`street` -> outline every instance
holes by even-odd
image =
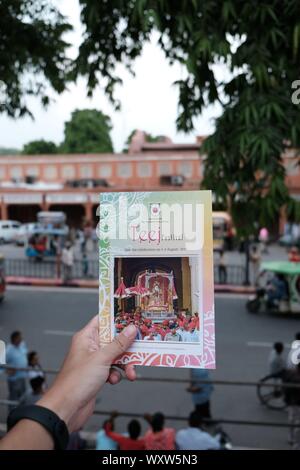
[[[21,329],[29,349],[38,350],[43,368],[58,368],[68,347],[72,333],[82,327],[97,311],[97,291],[85,289],[51,288],[8,287],[6,299],[0,307],[0,338],[7,341],[11,332],[16,329]],[[267,361],[270,347],[274,341],[282,341],[288,345],[300,327],[299,319],[263,315],[249,315],[244,308],[246,296],[216,295],[216,346],[217,368],[212,374],[212,379],[227,380],[256,381],[268,373]],[[134,384],[124,381],[117,387],[106,385],[98,400],[97,409],[139,413],[161,411],[168,415],[187,416],[192,409],[191,397],[185,390],[187,384],[179,383],[139,382]],[[216,385],[212,399],[213,418],[276,422],[287,422],[287,411],[272,411],[265,408],[258,401],[255,387],[240,386]],[[285,428],[224,425],[224,429],[228,432],[234,445],[249,448],[260,448],[283,449],[288,448],[287,440],[288,434]],[[138,373],[140,377],[188,378],[189,370],[171,370],[164,368],[139,368]],[[85,429],[97,430],[105,418],[93,416]],[[7,394],[4,373],[0,377],[0,398],[6,398]],[[117,430],[125,431],[127,419],[119,418],[117,424]],[[5,421],[6,409],[1,405],[0,414],[0,423]],[[184,423],[172,421],[167,424],[180,428]]]

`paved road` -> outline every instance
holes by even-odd
[[[57,368],[61,362],[69,343],[72,332],[83,326],[97,310],[97,292],[92,290],[60,289],[35,289],[23,287],[9,287],[6,300],[0,307],[0,337],[7,340],[10,332],[17,328],[22,330],[29,347],[38,350],[45,368]],[[274,317],[265,315],[251,316],[244,309],[245,299],[227,295],[216,297],[217,370],[212,373],[214,379],[243,380],[256,380],[266,374],[266,363],[269,351],[269,344],[278,339],[288,344],[295,332],[300,329],[299,319]],[[98,409],[145,413],[160,410],[170,415],[187,416],[192,409],[191,401],[184,384],[147,383],[143,382],[133,384],[124,382],[117,387],[106,386],[97,405]],[[286,422],[286,413],[267,410],[260,405],[256,397],[255,389],[250,387],[217,386],[213,396],[213,417]],[[240,446],[279,449],[287,447],[287,429],[226,426],[235,444]],[[190,371],[147,368],[139,368],[138,373],[142,376],[180,378],[187,378]],[[103,420],[101,417],[93,417],[86,427],[90,429],[97,429]],[[5,376],[0,381],[0,397],[4,397],[6,393]],[[119,428],[122,432],[125,428],[125,420],[119,417]],[[0,406],[0,422],[5,419],[5,410]],[[181,424],[177,422],[173,424],[178,428]]]

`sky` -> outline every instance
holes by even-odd
[[[194,142],[197,135],[206,135],[212,132],[214,128],[213,118],[219,114],[220,110],[217,106],[207,108],[195,122],[195,131],[190,134],[179,133],[176,129],[178,95],[176,87],[171,84],[184,76],[184,70],[177,64],[170,66],[156,43],[158,38],[154,34],[150,43],[145,44],[141,57],[137,59],[134,65],[135,77],[131,76],[122,65],[118,68],[118,72],[123,81],[123,85],[117,88],[116,96],[121,102],[121,111],[115,111],[100,88],[96,89],[92,98],[87,98],[85,80],[81,79],[61,95],[52,95],[55,101],[45,110],[39,103],[38,98],[31,98],[27,101],[34,116],[34,121],[29,117],[14,120],[0,113],[0,147],[22,148],[24,144],[32,140],[40,139],[51,140],[58,144],[63,140],[64,122],[70,119],[71,112],[75,109],[92,108],[98,109],[110,116],[113,128],[111,134],[114,150],[118,152],[122,151],[125,141],[133,129],[139,129],[144,130],[154,135],[167,135],[175,142]],[[80,42],[82,30],[78,0],[54,0],[63,14],[67,16],[69,21],[74,27],[74,31],[67,36],[68,41],[75,46],[69,52],[74,55]]]

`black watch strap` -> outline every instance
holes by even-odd
[[[46,408],[36,405],[25,405],[23,406],[19,406],[13,409],[9,414],[7,420],[7,429],[8,431],[18,422],[23,419],[27,419],[38,422],[41,425],[50,433],[53,438],[54,442],[54,446],[55,450],[63,450],[67,447],[69,439],[69,433],[66,425],[64,421],[59,418],[54,412]]]

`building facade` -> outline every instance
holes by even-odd
[[[138,132],[127,154],[89,154],[0,156],[0,193],[1,219],[11,219],[26,222],[35,220],[37,212],[41,210],[61,210],[66,212],[69,224],[76,226],[80,226],[84,220],[96,220],[96,210],[98,205],[99,193],[105,191],[128,191],[198,189],[202,178],[202,159],[199,153],[199,141],[194,144],[174,144],[168,139],[155,143],[146,143],[143,132]]]
[[[145,132],[137,131],[133,137],[127,153],[117,154],[81,154],[0,156],[0,218],[28,222],[36,220],[36,214],[41,210],[57,210],[66,212],[69,224],[78,227],[85,221],[89,220],[97,221],[96,211],[98,206],[99,193],[105,191],[131,191],[184,190],[199,189],[204,172],[204,156],[199,153],[200,146],[206,136],[199,136],[193,144],[176,144],[166,137],[162,137],[159,142],[151,143],[147,142]],[[300,174],[297,154],[293,149],[284,154],[284,163],[286,171],[286,183],[292,196],[300,200]],[[281,226],[285,220],[281,217]]]

